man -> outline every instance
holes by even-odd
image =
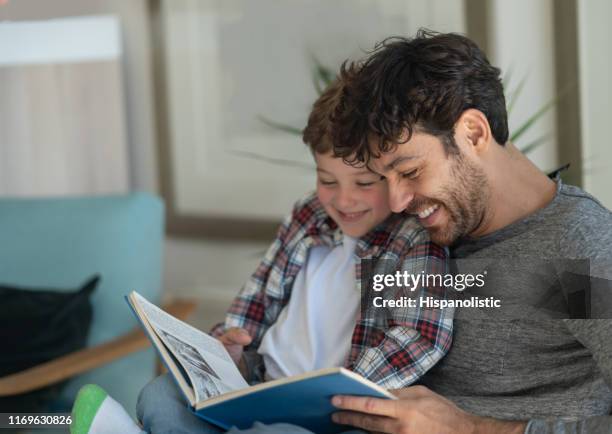
[[[546,261],[582,260],[590,270],[588,297],[583,308],[591,319],[574,319],[571,273],[564,273],[544,288],[517,277],[509,284],[495,289],[503,297],[519,296],[543,301],[558,300],[562,309],[554,312],[527,305],[521,318],[477,317],[471,309],[456,309],[454,344],[446,358],[425,376],[422,385],[399,390],[397,401],[337,396],[332,401],[341,411],[334,416],[335,421],[376,432],[397,433],[460,433],[464,432],[523,433],[612,432],[612,294],[610,282],[612,252],[612,213],[584,191],[543,175],[508,139],[507,116],[499,69],[492,67],[480,49],[470,39],[457,35],[420,31],[414,39],[394,38],[382,42],[364,62],[347,64],[342,67],[343,102],[333,116],[334,152],[344,158],[354,157],[388,180],[391,210],[417,215],[435,242],[450,247],[451,257],[463,260],[486,260],[497,265]]]

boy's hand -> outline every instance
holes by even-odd
[[[218,337],[219,341],[223,344],[237,366],[240,366],[240,362],[242,357],[243,347],[251,343],[252,339],[246,330],[242,328],[234,327],[229,329],[222,335]]]

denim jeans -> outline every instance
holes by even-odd
[[[166,374],[151,381],[140,393],[137,406],[137,416],[147,434],[219,434],[225,431],[209,424],[192,413],[189,409],[184,397],[170,376]],[[250,428],[243,431],[232,427],[226,434],[313,434],[312,432],[300,427],[283,423],[268,425],[256,423]],[[364,434],[363,431],[352,430],[342,434]]]

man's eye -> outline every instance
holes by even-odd
[[[408,172],[402,173],[401,176],[402,178],[407,179],[414,179],[418,177],[418,171],[419,170],[415,169]]]

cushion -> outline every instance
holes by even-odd
[[[89,299],[100,279],[97,274],[89,279],[77,290],[68,291],[59,289],[29,288],[0,285],[0,341],[5,349],[0,354],[0,376],[9,375],[54,359],[85,347],[92,318],[92,307]],[[21,395],[0,399],[0,412],[18,411],[23,412],[45,411],[45,402],[57,397],[64,383],[60,383],[47,388]]]

